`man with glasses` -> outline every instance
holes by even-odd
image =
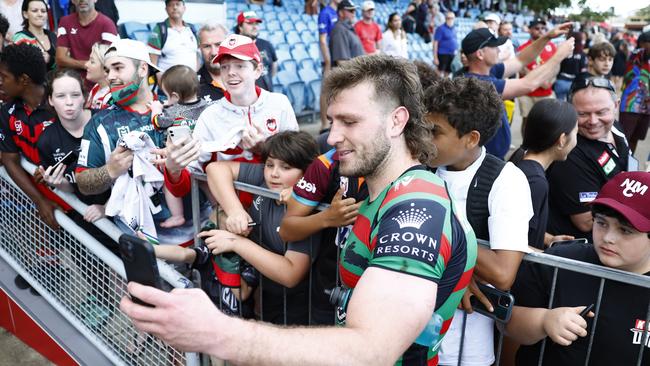
[[[338,19],[332,30],[329,43],[331,55],[331,59],[332,67],[338,66],[342,62],[364,54],[364,50],[361,42],[354,30],[353,23],[356,16],[356,12],[357,6],[350,0],[343,0],[337,5]]]
[[[545,82],[554,78],[558,71],[561,61],[572,53],[574,42],[572,38],[563,43],[558,47],[558,51],[548,62],[532,71],[525,77],[518,79],[505,79],[520,71],[527,64],[534,61],[550,40],[568,32],[571,23],[565,23],[558,26],[535,41],[515,57],[501,63],[498,58],[499,52],[498,46],[502,45],[508,40],[504,37],[497,38],[486,28],[477,29],[470,32],[461,42],[462,52],[467,56],[468,64],[468,70],[467,77],[475,77],[492,82],[504,100],[512,99],[518,96],[524,95],[534,90]],[[504,110],[502,118],[502,125],[495,136],[485,145],[488,152],[500,158],[504,158],[510,147],[511,139],[510,127]]]
[[[526,124],[529,111],[536,102],[542,99],[554,97],[552,88],[554,77],[546,80],[536,89],[526,95],[518,97],[521,115],[523,119],[522,126],[522,134]],[[523,75],[539,67],[550,60],[557,50],[557,48],[554,43],[548,40],[544,46],[543,50],[539,54],[532,62],[528,63],[525,69],[521,70]],[[545,21],[539,17],[530,22],[529,29],[530,39],[519,47],[516,51],[521,52],[535,41],[543,37],[547,30],[547,25]]]
[[[433,42],[433,61],[444,78],[451,72],[451,65],[457,49],[458,48],[457,41],[456,30],[454,25],[455,17],[454,12],[447,12],[445,19],[445,23],[436,29]]]
[[[636,170],[639,164],[633,157],[623,134],[613,127],[619,102],[614,86],[608,79],[597,77],[579,80],[573,84],[569,97],[578,114],[578,129],[577,144],[564,162],[556,162],[549,167],[547,174],[549,185],[549,217],[547,231],[552,234],[567,234],[579,238],[585,237],[591,240],[591,231],[593,222],[589,204],[597,195],[603,185],[610,179],[620,172]]]

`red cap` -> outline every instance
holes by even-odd
[[[244,61],[256,60],[259,64],[261,61],[261,55],[256,45],[252,39],[243,35],[231,34],[220,44],[217,55],[213,58],[212,63],[215,64],[219,63],[224,56],[229,55]]]
[[[606,206],[618,212],[629,221],[634,228],[641,232],[650,232],[650,192],[648,192],[650,184],[650,173],[646,172],[621,172],[611,179],[604,185],[596,198],[591,204],[597,204]]]
[[[252,11],[243,11],[238,14],[237,19],[237,24],[239,25],[245,22],[248,23],[261,23],[262,19],[258,17],[255,11],[250,10]]]

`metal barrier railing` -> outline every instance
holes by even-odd
[[[589,347],[588,351],[590,354],[599,317],[604,285],[605,281],[616,281],[643,288],[650,289],[650,277],[606,267],[537,252],[532,252],[524,256],[523,260],[549,266],[554,267],[553,279],[548,308],[551,308],[554,298],[557,277],[559,269],[571,271],[600,278],[600,288],[597,298],[592,329],[589,336]],[[234,182],[235,188],[238,190],[278,200],[279,194],[267,189],[239,182]],[[648,342],[648,338],[650,334],[650,304],[649,302],[645,325],[646,328],[642,338],[636,365],[642,365],[644,345]],[[192,201],[193,207],[198,207],[199,183],[207,180],[205,174],[196,174],[192,175]],[[500,335],[496,353],[496,366],[500,360],[503,335]],[[539,365],[543,365],[543,358],[546,339],[542,343]],[[489,248],[489,243],[479,239],[479,244]],[[326,209],[329,205],[319,205],[316,209],[321,210]],[[588,355],[585,364],[590,364]],[[462,360],[459,356],[459,365]],[[337,282],[339,277],[336,273]],[[310,289],[310,300],[312,294]],[[337,254],[337,263],[339,259]]]
[[[29,282],[39,294],[107,358],[115,365],[198,365],[198,355],[193,353],[182,353],[148,334],[137,332],[129,320],[119,309],[119,302],[126,292],[126,283],[123,262],[61,211],[55,210],[55,216],[61,228],[56,231],[51,229],[39,218],[36,208],[27,195],[22,192],[9,176],[2,166],[0,172],[0,227],[4,228],[0,239],[0,254],[12,268]],[[173,287],[187,287],[189,281],[164,262],[159,262],[161,277]],[[116,242],[121,232],[107,218],[96,221],[96,225]],[[72,194],[56,191],[65,201],[82,214],[87,207]],[[35,171],[35,166],[23,160],[23,167],[29,172]]]

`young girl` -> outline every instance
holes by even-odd
[[[98,42],[93,45],[90,56],[85,65],[86,73],[87,71],[86,78],[91,81],[96,83],[90,91],[86,104],[86,108],[95,109],[105,109],[109,104],[111,99],[111,95],[109,86],[104,69],[104,55],[110,46]]]
[[[573,106],[569,103],[555,99],[545,99],[535,103],[528,116],[528,123],[524,133],[522,145],[518,150],[514,152],[510,160],[524,172],[530,185],[534,214],[529,223],[529,245],[543,250],[554,241],[574,239],[566,235],[553,236],[546,233],[546,227],[548,215],[548,184],[544,171],[555,161],[564,161],[577,143],[577,114]]]

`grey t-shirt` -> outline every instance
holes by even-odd
[[[334,26],[331,32],[329,45],[331,54],[332,65],[336,65],[336,61],[342,61],[351,59],[365,54],[362,44],[353,27],[350,23],[342,21],[338,21]]]
[[[319,232],[306,239],[299,241],[285,243],[279,236],[279,228],[283,217],[286,211],[286,206],[278,203],[273,199],[260,196],[255,196],[253,201],[248,211],[250,216],[256,224],[248,238],[259,244],[266,249],[278,254],[283,254],[287,251],[293,251],[310,255],[312,263],[318,251],[321,239],[321,233]],[[241,163],[238,177],[238,181],[254,185],[265,188],[267,187],[264,181],[263,164],[257,164]],[[270,290],[275,292],[276,288],[281,290],[282,286],[276,283],[268,284],[273,281],[267,280],[264,283],[264,291]],[[288,290],[288,294],[297,289],[303,289],[309,279],[307,275],[306,278],[298,285],[292,289]]]

